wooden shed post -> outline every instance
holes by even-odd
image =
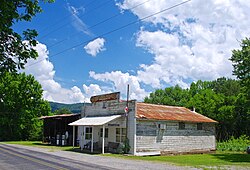
[[[94,140],[94,132],[93,134],[94,130],[94,126],[92,126],[92,133],[91,146],[91,152],[93,152],[93,148]]]
[[[73,148],[74,150],[75,142],[75,126],[73,126]]]
[[[105,140],[105,125],[103,125],[103,129],[101,130],[103,130],[102,135],[103,133],[102,138],[102,154],[104,154]]]

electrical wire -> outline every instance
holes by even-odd
[[[86,28],[86,29],[90,29],[102,24],[108,21],[121,15],[123,14],[121,13],[117,13],[119,14],[116,14],[112,16],[97,23],[91,26]],[[69,39],[70,38],[66,38],[64,39],[59,41],[47,47],[50,48],[51,48],[58,45],[59,44],[60,44],[65,41]],[[152,0],[148,0],[146,1],[145,1],[132,7],[126,10],[132,10]],[[70,37],[72,37],[79,34],[79,32],[76,33],[71,35]]]
[[[52,26],[54,26],[62,22],[63,21],[65,21],[65,19],[70,17],[74,15],[75,14],[71,13],[67,15],[60,19],[56,21],[52,24],[43,28],[39,31],[40,33],[45,31],[51,27]],[[84,8],[85,8],[93,4],[95,1],[91,1],[91,2],[85,5]]]
[[[69,22],[68,22],[55,29],[54,29],[46,34],[42,36],[39,38],[40,40],[43,39],[52,33],[53,33],[61,29],[66,26],[71,22],[73,22],[71,21]],[[78,17],[81,17],[91,13],[100,8],[111,2],[113,0],[108,0],[106,1],[90,11],[83,14]],[[70,16],[74,15],[75,14],[70,14]],[[76,18],[72,20],[75,21],[76,19]]]
[[[55,54],[50,56],[51,57],[49,58],[54,57],[65,52],[70,50],[88,43],[100,37],[104,37],[105,36],[113,33],[130,26],[132,25],[140,22],[147,19],[159,14],[167,11],[182,5],[186,3],[191,1],[192,0],[187,0],[182,2],[157,12],[142,18],[129,23],[124,25],[120,27],[107,32],[99,35],[87,41],[85,41],[76,45],[70,47]],[[36,62],[26,66],[27,67],[34,65],[44,60],[43,58],[42,60],[40,60]]]

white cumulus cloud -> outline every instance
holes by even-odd
[[[81,91],[78,87],[74,86],[70,89],[63,88],[54,78],[55,76],[55,72],[53,64],[47,59],[49,59],[48,55],[49,53],[47,49],[46,45],[40,43],[39,42],[35,48],[37,51],[39,56],[38,56],[37,60],[29,59],[27,63],[24,71],[28,74],[32,74],[40,84],[41,84],[44,91],[43,93],[43,97],[48,100],[51,101],[66,103],[72,103],[83,102],[87,100]]]
[[[204,80],[212,80],[223,76],[232,77],[232,64],[229,60],[232,49],[238,48],[240,40],[250,35],[250,31],[248,28],[250,24],[249,12],[250,4],[245,1],[212,0],[204,1],[194,0],[175,8],[148,18],[144,23],[150,23],[151,25],[146,24],[140,29],[136,35],[136,46],[145,49],[150,53],[154,55],[154,59],[152,63],[147,65],[142,63],[140,68],[137,72],[138,80],[142,83],[148,84],[155,88],[159,88],[166,83],[172,85],[178,84],[184,87],[188,87],[187,79],[195,81],[199,79]],[[182,2],[173,0],[155,0],[149,1],[137,8],[132,7],[140,3],[140,0],[125,0],[117,5],[123,10],[129,10],[140,19],[168,8],[176,4]],[[152,26],[154,31],[151,30]]]
[[[130,86],[130,99],[132,99],[143,100],[146,95],[148,95],[148,94],[141,86],[137,77],[132,75],[129,75],[129,73],[123,73],[120,71],[115,71],[103,73],[96,73],[92,71],[88,73],[91,75],[89,76],[97,80],[110,83],[111,83],[113,87],[113,91],[119,91],[123,94],[126,94],[128,83]]]
[[[86,52],[87,53],[93,56],[95,56],[102,51],[106,50],[105,49],[104,47],[105,39],[103,38],[98,38],[90,42],[85,46],[84,47],[84,48]]]

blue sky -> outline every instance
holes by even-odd
[[[249,4],[244,1],[210,0],[206,1],[194,0],[160,14],[151,17],[122,29],[103,36],[99,36],[131,23],[185,1],[165,0],[122,0],[118,1],[110,0],[96,1],[86,0],[82,1],[74,0],[67,0],[49,4],[40,3],[43,9],[42,13],[33,18],[32,22],[19,23],[13,28],[19,32],[26,28],[35,28],[39,34],[37,39],[39,43],[36,48],[39,54],[37,61],[29,60],[26,66],[25,72],[33,74],[42,85],[44,90],[44,98],[48,100],[66,103],[72,103],[88,101],[91,96],[120,90],[125,99],[127,84],[130,84],[130,98],[140,100],[156,89],[177,85],[177,84],[186,89],[192,81],[203,80],[213,80],[221,76],[232,77],[232,67],[230,62],[231,50],[239,47],[239,40],[250,35],[249,28],[250,20],[248,16]]]

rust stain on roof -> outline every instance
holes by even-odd
[[[41,119],[45,119],[56,118],[69,117],[80,116],[80,114],[62,114],[61,115],[57,115],[47,116],[43,116],[39,118]]]
[[[217,121],[211,119],[205,116],[198,113],[192,111],[184,107],[169,106],[152,104],[144,103],[137,103],[137,111],[136,118],[140,119],[157,120],[166,120],[175,121],[192,122],[196,122],[213,123],[217,123]]]

